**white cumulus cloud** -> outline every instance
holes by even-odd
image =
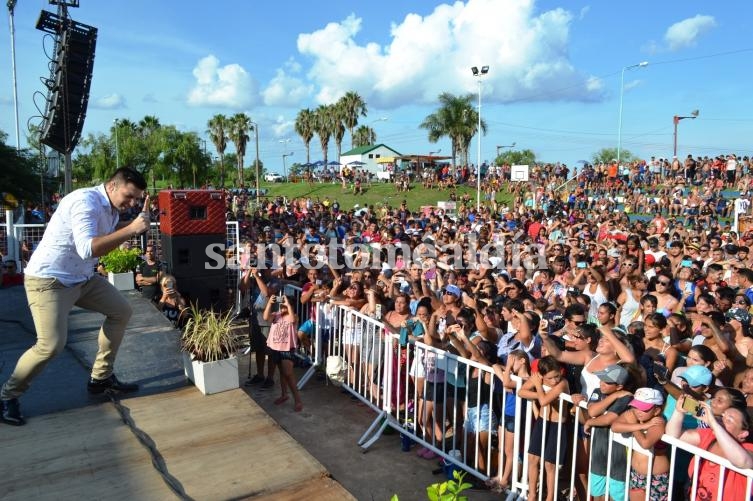
[[[93,108],[100,109],[122,109],[126,107],[125,98],[117,93],[106,95],[98,98],[91,103]]]
[[[264,103],[269,106],[293,106],[302,107],[304,101],[308,99],[314,92],[314,85],[306,83],[299,78],[290,75],[283,69],[277,69],[276,74],[262,92]]]
[[[281,115],[277,115],[275,122],[271,126],[273,130],[275,137],[280,138],[284,138],[288,136],[293,132],[294,124],[292,120],[288,119]]]
[[[193,72],[196,81],[188,96],[188,104],[195,106],[214,106],[238,109],[253,105],[257,100],[258,95],[257,84],[243,67],[237,64],[220,65],[219,59],[212,54],[199,60]]]
[[[667,43],[670,50],[676,50],[695,45],[699,37],[716,26],[716,19],[712,16],[704,15],[698,15],[685,19],[670,26],[666,32],[664,38]]]
[[[501,102],[527,100],[570,100],[587,101],[601,99],[604,90],[596,79],[577,70],[569,60],[569,37],[573,14],[560,8],[544,12],[535,11],[534,0],[469,0],[465,3],[441,4],[427,15],[409,14],[400,22],[392,25],[389,44],[382,45],[371,42],[360,43],[355,40],[365,21],[353,15],[311,33],[300,34],[297,43],[299,52],[312,61],[308,76],[317,86],[316,100],[321,103],[333,102],[349,90],[355,90],[372,106],[386,108],[413,103],[435,102],[438,95],[444,91],[456,93],[475,92],[476,82],[470,71],[471,66],[490,65],[490,72],[484,79],[484,98]]]

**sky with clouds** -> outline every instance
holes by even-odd
[[[489,65],[489,74],[481,79],[482,115],[489,128],[482,140],[482,160],[493,160],[498,146],[532,149],[540,160],[569,162],[588,159],[602,147],[616,147],[622,70],[645,60],[648,66],[624,70],[622,147],[640,156],[672,156],[673,116],[700,110],[699,118],[680,122],[678,154],[752,153],[753,100],[749,98],[753,48],[742,21],[753,16],[753,2],[602,2],[510,0],[472,0],[444,3],[429,0],[366,2],[331,0],[326,2],[219,0],[212,2],[161,0],[83,0],[70,16],[99,29],[93,81],[84,133],[105,132],[117,117],[137,121],[148,114],[206,138],[206,123],[213,114],[245,112],[260,125],[260,154],[266,168],[281,172],[283,153],[293,153],[292,161],[305,161],[305,148],[291,126],[299,109],[333,102],[352,89],[366,100],[369,112],[360,122],[375,128],[379,140],[403,154],[451,153],[449,139],[432,144],[418,124],[435,109],[440,92],[478,95],[478,82],[469,67]],[[44,1],[19,0],[15,12],[18,89],[22,136],[28,122],[37,122],[45,99],[40,77],[47,77],[50,39],[34,28],[41,9],[55,10]],[[15,144],[9,29],[6,22],[0,48],[0,126]],[[322,157],[316,137],[311,147],[312,162]],[[347,134],[342,149],[351,146]],[[471,148],[475,162],[475,138]]]

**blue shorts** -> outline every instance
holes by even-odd
[[[492,410],[489,404],[484,403],[480,406],[468,408],[466,418],[464,425],[466,432],[475,433],[495,431],[498,425],[497,419]]]
[[[310,337],[314,334],[315,328],[313,321],[311,319],[307,319],[298,329],[298,332],[301,332]]]
[[[591,496],[604,496],[606,492],[606,477],[591,472],[589,476],[590,492]],[[609,498],[615,501],[624,501],[625,495],[626,482],[613,479],[610,479],[609,486]]]

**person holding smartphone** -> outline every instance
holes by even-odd
[[[692,261],[686,257],[681,262],[681,266],[676,274],[675,287],[682,295],[684,301],[679,301],[685,312],[694,312],[696,307],[696,297],[700,294],[700,290],[696,285],[694,278],[694,272],[692,268]]]
[[[164,275],[161,280],[160,284],[162,290],[162,294],[158,304],[158,307],[169,320],[176,326],[181,327],[185,322],[184,313],[187,309],[187,305],[185,300],[177,290],[175,277],[171,275]]]

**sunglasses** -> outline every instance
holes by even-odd
[[[742,299],[736,299],[734,302],[734,304],[743,305],[748,306],[748,302],[746,300]]]
[[[571,320],[571,322],[577,326],[581,326],[585,324],[586,322],[586,320]]]
[[[657,281],[657,285],[661,285],[666,287],[667,286],[671,283],[670,282],[662,281]]]
[[[445,289],[443,289],[442,292],[443,295],[455,295],[454,293],[449,291]]]

